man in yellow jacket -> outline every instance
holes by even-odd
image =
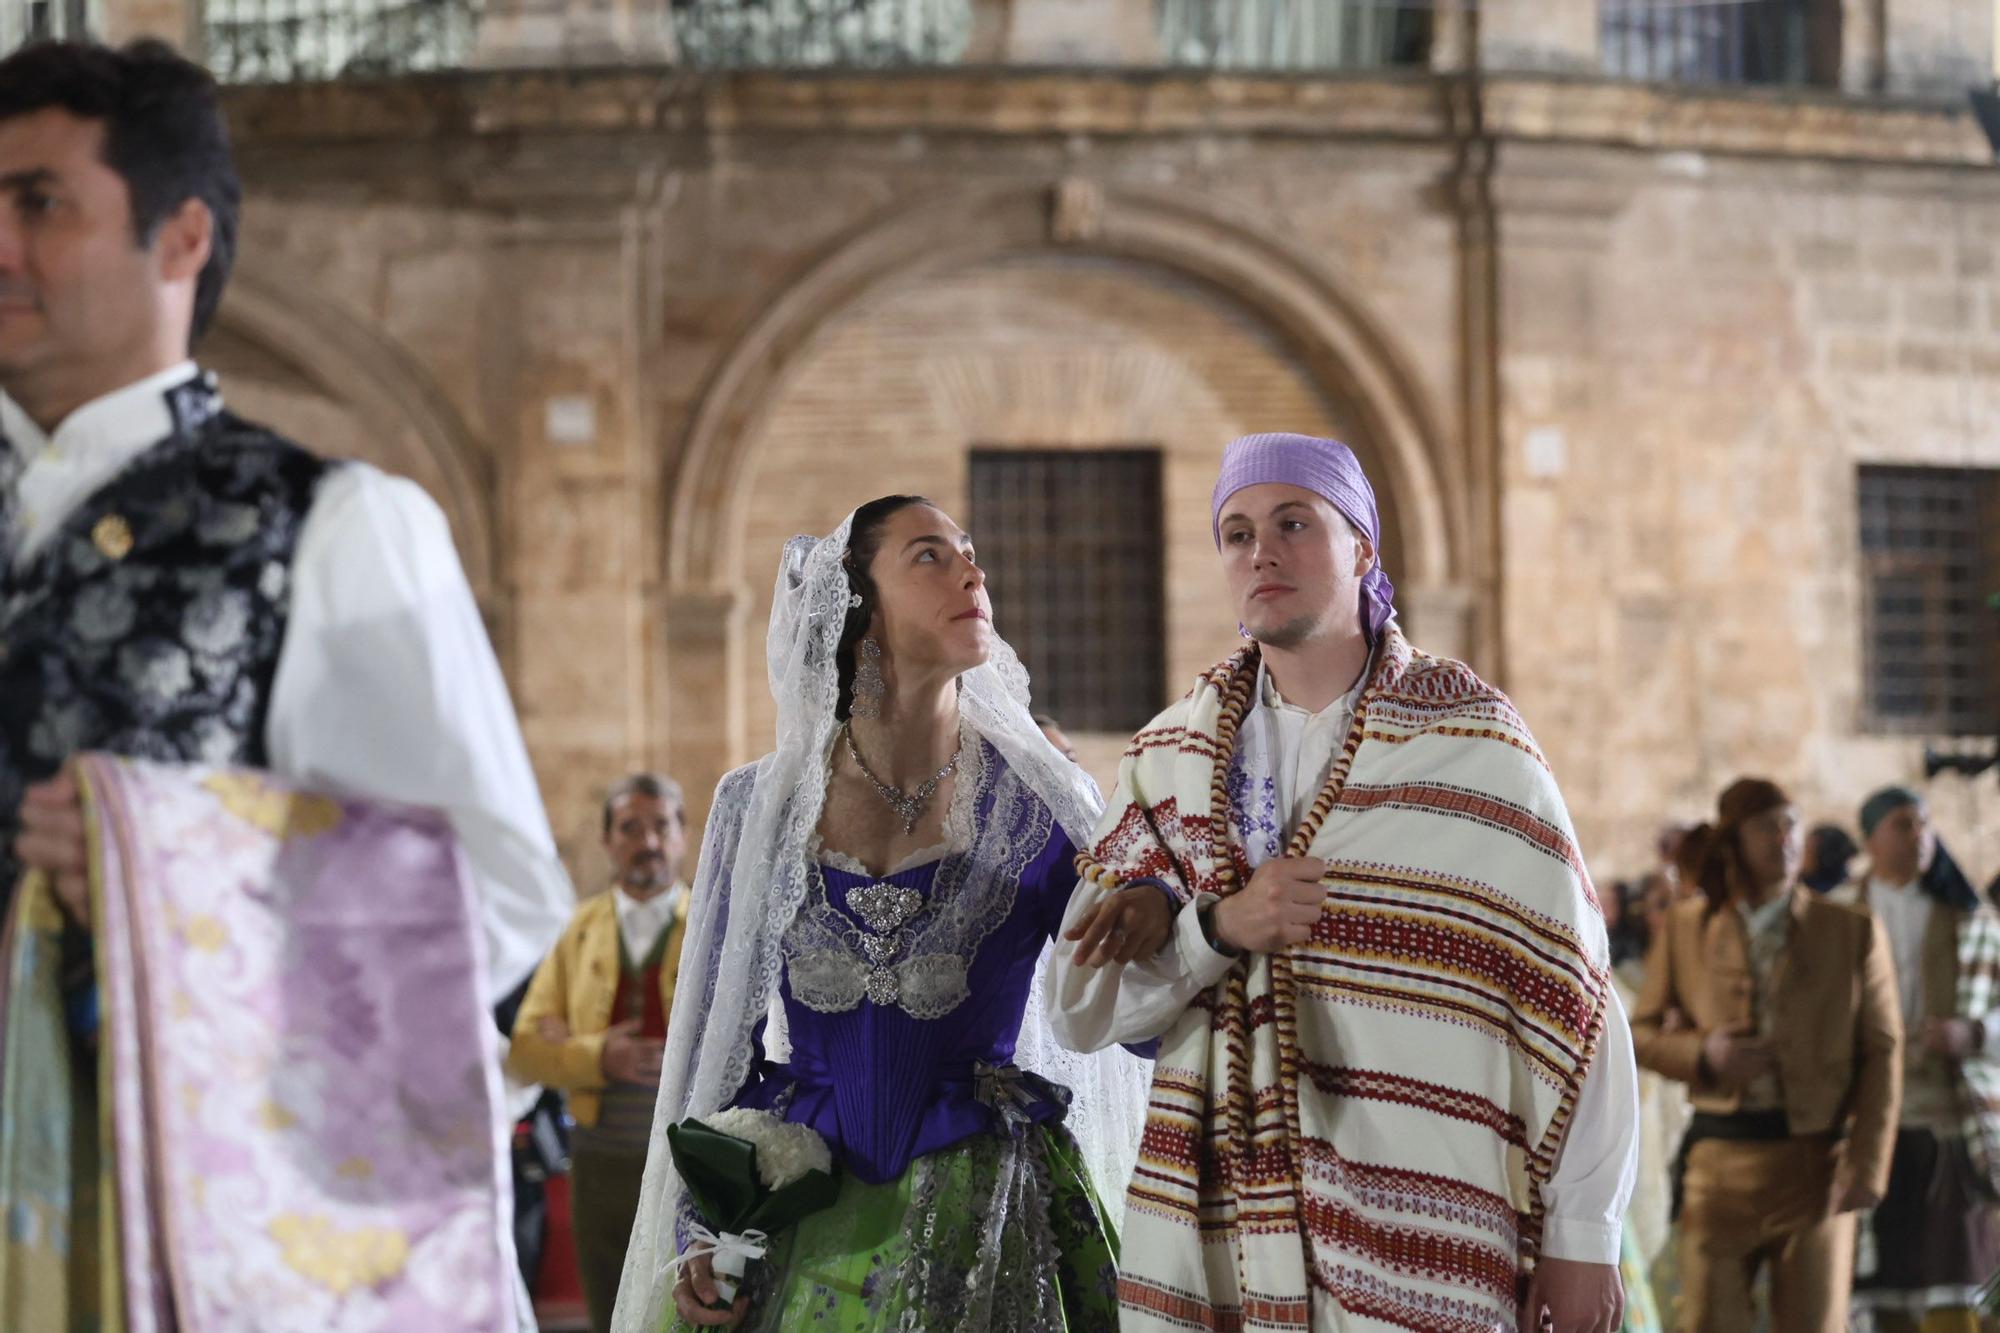
[[[610,891],[585,900],[529,986],[516,1020],[508,1064],[515,1077],[565,1090],[577,1128],[572,1153],[573,1214],[580,1269],[594,1333],[608,1333],[640,1191],[689,894],[679,877],[686,844],[685,807],[679,786],[666,777],[642,773],[620,780],[607,795],[603,813],[604,845],[616,875]]]

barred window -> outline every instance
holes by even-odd
[[[1282,70],[1312,72],[1428,65],[1432,33],[1433,0],[1218,0],[1159,0],[1156,9],[1161,52],[1167,64],[1222,70]]]
[[[1865,466],[1860,469],[1858,491],[1864,587],[1865,721],[1876,730],[1932,734],[1993,734],[2000,729],[2000,470],[1912,466]]]
[[[1671,82],[1796,85],[1837,83],[1840,7],[1838,0],[1600,0],[1600,45],[1605,71],[1614,77]]]
[[[96,29],[97,5],[93,0],[0,0],[0,56],[25,42],[39,39],[84,38]]]
[[[970,523],[993,602],[996,626],[1020,654],[1030,673],[1036,710],[1053,714],[1068,729],[1133,733],[1160,708],[1164,675],[1165,614],[1161,456],[1157,449],[974,448],[970,466]]]

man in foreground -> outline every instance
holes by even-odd
[[[264,773],[283,786],[439,811],[468,868],[486,975],[460,975],[480,957],[469,938],[436,980],[488,1006],[518,984],[560,930],[571,900],[504,684],[440,512],[415,486],[359,464],[334,465],[226,410],[216,383],[190,357],[220,304],[234,255],[241,192],[215,84],[205,72],[157,42],[114,50],[90,43],[33,44],[0,61],[0,901],[26,870],[45,879],[62,914],[60,952],[73,1047],[12,1082],[74,1080],[86,1124],[96,1087],[99,982],[102,962],[92,940],[92,868],[78,786],[67,766],[83,752]],[[436,878],[399,881],[408,895],[463,884],[454,859]],[[365,903],[397,885],[373,880],[357,887],[356,921],[380,920]],[[371,941],[366,975],[412,976]],[[318,1033],[329,1016],[292,1009],[275,1019]],[[91,1236],[89,1193],[77,1195],[73,1235]],[[242,798],[246,811],[284,809],[284,796]],[[396,1114],[399,1088],[381,1086],[377,1107]],[[265,1111],[272,1127],[299,1119],[295,1106]],[[363,1004],[341,1012],[340,1023],[375,1017]],[[71,1285],[94,1290],[95,1276],[78,1268]],[[181,1005],[166,1004],[160,1020],[179,1022]],[[76,1169],[91,1176],[90,1143]]]

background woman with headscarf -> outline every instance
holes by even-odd
[[[1753,1326],[1752,1284],[1761,1269],[1770,1269],[1774,1327],[1788,1333],[1845,1333],[1853,1264],[1856,1212],[1873,1206],[1886,1188],[1901,1080],[1901,1022],[1887,940],[1865,913],[1826,901],[1798,883],[1803,844],[1797,812],[1781,788],[1761,779],[1741,779],[1724,791],[1700,871],[1701,896],[1675,905],[1655,942],[1632,1023],[1639,1064],[1689,1084],[1695,1112],[1682,1148],[1678,1295],[1675,1326],[1687,1333],[1747,1333]]]
[[[1890,786],[1869,797],[1859,814],[1870,866],[1835,895],[1872,912],[1886,932],[1895,967],[1902,1018],[1909,1035],[1904,1050],[1904,1093],[1886,1197],[1869,1218],[1872,1245],[1864,1245],[1855,1303],[1873,1310],[1880,1333],[1976,1333],[1978,1291],[2000,1266],[2000,1229],[1994,1213],[1996,1170],[2000,1163],[2000,976],[2000,918],[1983,904],[1934,833],[1922,798],[1908,789]]]

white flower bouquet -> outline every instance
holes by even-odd
[[[711,1256],[722,1309],[731,1307],[751,1264],[765,1257],[770,1237],[833,1203],[840,1192],[829,1148],[822,1136],[808,1126],[789,1123],[769,1112],[741,1107],[668,1126],[667,1135],[674,1162],[699,1218],[681,1262],[705,1254]]]

